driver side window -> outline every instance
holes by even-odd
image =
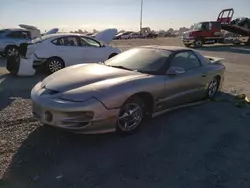
[[[64,37],[53,40],[52,43],[58,46],[79,46],[78,43],[77,38],[73,36],[68,36],[70,37]]]
[[[201,66],[199,59],[192,53],[194,52],[181,52],[177,54],[176,54],[174,58],[172,60],[170,64],[170,67],[175,67],[182,68],[186,71],[194,69]]]

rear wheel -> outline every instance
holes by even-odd
[[[124,134],[129,134],[133,133],[138,130],[141,126],[145,117],[145,107],[144,103],[140,98],[136,97],[132,97],[125,102],[121,108],[119,114],[117,121],[117,129],[116,127],[117,132]]]
[[[5,51],[6,56],[9,57],[17,57],[19,54],[18,47],[16,46],[8,46]]]
[[[64,68],[65,66],[63,61],[59,58],[51,58],[47,60],[46,66],[46,70],[48,74],[51,74],[59,70]]]

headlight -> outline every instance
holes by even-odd
[[[92,97],[93,96],[84,98],[78,97],[80,98],[65,95],[62,94],[59,98],[62,100],[72,102],[84,102],[92,98]]]
[[[189,33],[185,33],[184,36],[184,38],[188,38],[189,37]]]

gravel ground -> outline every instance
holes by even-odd
[[[0,99],[0,187],[17,187],[23,188],[34,187],[38,188],[55,187],[75,187],[169,187],[177,188],[182,187],[198,188],[203,187],[233,188],[237,187],[246,188],[250,187],[250,139],[249,135],[250,131],[249,121],[250,117],[250,108],[236,108],[233,95],[240,93],[244,93],[250,96],[250,49],[245,47],[223,46],[206,46],[199,51],[205,55],[222,57],[226,59],[226,77],[223,90],[218,97],[220,102],[209,102],[203,105],[168,113],[149,122],[141,132],[131,136],[121,137],[114,134],[94,135],[77,135],[41,125],[31,116],[31,103],[29,98],[30,90],[36,82],[42,79],[44,75],[38,75],[31,78],[16,78],[5,74],[4,59],[0,59]],[[135,46],[152,44],[161,45],[182,45],[178,39],[174,38],[167,39],[114,41],[113,45],[125,50]]]

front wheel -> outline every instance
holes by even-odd
[[[202,40],[198,39],[196,41],[195,39],[194,46],[195,48],[199,48],[202,47],[202,43],[203,45]]]
[[[7,57],[17,57],[19,54],[18,47],[16,46],[10,46],[6,48],[5,53]]]
[[[60,70],[60,69],[64,68],[64,63],[61,59],[57,58],[52,58],[48,60],[46,64],[46,70],[48,74],[51,74],[55,72]]]
[[[209,99],[213,99],[217,93],[219,88],[219,83],[220,85],[219,80],[219,78],[218,77],[214,77],[211,81],[208,86],[207,93],[207,95]]]
[[[123,106],[121,107],[117,121],[117,129],[116,127],[117,132],[125,134],[129,134],[133,133],[138,130],[141,125],[143,122],[145,115],[145,106],[143,102],[140,98],[134,97],[130,98],[132,99],[127,100]]]

